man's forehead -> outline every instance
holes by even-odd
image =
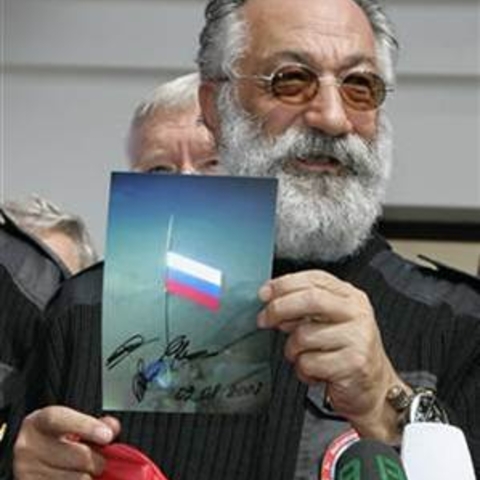
[[[171,111],[167,112],[163,111],[152,113],[135,132],[134,136],[137,147],[144,151],[148,151],[154,148],[168,148],[180,139],[187,141],[193,142],[198,146],[202,148],[209,148],[213,141],[210,133],[204,125],[199,121],[200,109],[196,107],[191,109],[174,112]]]
[[[174,110],[165,110],[161,108],[158,108],[150,114],[144,123],[145,126],[150,128],[158,126],[173,127],[190,127],[194,125],[198,125],[198,121],[200,114],[200,108],[196,105],[189,108]]]
[[[244,2],[240,9],[246,16],[259,17],[264,21],[275,17],[277,13],[281,15],[286,12],[304,13],[307,18],[313,15],[321,15],[323,19],[327,20],[336,21],[340,19],[346,19],[351,16],[363,16],[368,24],[368,19],[359,4],[354,0],[249,0]]]
[[[150,114],[133,132],[134,137],[141,143],[155,141],[167,141],[170,134],[176,131],[183,131],[189,135],[203,136],[202,126],[199,122],[199,112],[195,109],[174,112],[156,111]]]
[[[345,43],[352,45],[358,45],[360,50],[374,49],[374,37],[372,28],[366,15],[357,3],[352,0],[249,0],[243,7],[242,12],[249,27],[248,32],[252,49],[261,54],[257,48],[273,51],[279,46],[286,51],[290,45],[305,45],[304,50],[309,49],[313,51],[322,49],[322,43],[315,43],[315,36],[329,37],[333,42],[340,44]],[[310,41],[312,45],[306,45]]]

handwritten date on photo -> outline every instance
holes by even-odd
[[[193,385],[184,386],[177,389],[174,395],[174,399],[179,402],[195,401],[196,402],[211,401],[221,397],[225,399],[232,399],[250,396],[256,397],[260,394],[264,385],[260,380],[256,382],[224,385],[219,383],[201,388],[197,388]]]

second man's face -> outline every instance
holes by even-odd
[[[221,172],[217,155],[215,150],[213,138],[204,125],[198,122],[199,112],[196,108],[192,110],[175,114],[166,114],[160,111],[152,114],[134,133],[132,154],[134,157],[133,170],[148,173],[206,174],[220,174]]]

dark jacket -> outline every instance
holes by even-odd
[[[50,251],[37,240],[18,227],[0,209],[0,428],[12,428],[4,426],[9,418],[12,403],[19,394],[22,373],[27,359],[35,343],[39,326],[42,320],[42,313],[48,302],[59,286],[69,275],[66,269]],[[0,438],[0,449],[4,448]]]
[[[386,351],[397,371],[414,382],[421,384],[425,381],[435,387],[454,420],[466,433],[478,475],[480,471],[480,312],[475,310],[480,297],[473,295],[470,306],[459,305],[451,294],[459,286],[454,284],[439,290],[439,282],[444,282],[436,272],[423,269],[397,256],[383,239],[374,235],[361,251],[342,262],[330,265],[315,262],[297,263],[279,260],[275,261],[275,275],[311,268],[325,269],[365,291],[372,302]],[[314,392],[298,381],[293,370],[283,357],[284,334],[276,333],[274,340],[272,367],[274,382],[273,396],[267,412],[259,415],[204,415],[115,412],[122,424],[121,441],[135,445],[151,457],[172,480],[293,480],[305,410]],[[46,375],[40,404],[36,394],[31,397],[31,407],[60,403],[96,415],[101,415],[101,309],[103,268],[96,267],[66,283],[49,312],[49,324],[41,351],[43,363],[40,367]],[[318,416],[329,414],[319,410]]]

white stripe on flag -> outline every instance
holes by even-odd
[[[221,285],[221,277],[222,273],[220,270],[213,268],[184,256],[171,252],[167,252],[167,267],[176,269],[182,272],[196,277],[219,286]]]

